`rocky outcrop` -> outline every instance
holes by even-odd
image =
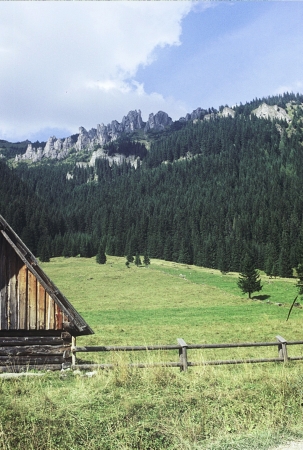
[[[267,103],[262,103],[259,107],[252,111],[252,114],[256,115],[258,118],[275,119],[280,120],[284,120],[288,123],[292,121],[290,117],[284,109],[276,105],[272,106],[265,104]]]
[[[140,110],[130,111],[127,115],[123,117],[121,123],[120,123],[114,119],[109,125],[98,124],[96,129],[94,128],[88,131],[83,127],[79,127],[79,136],[75,147],[77,151],[84,150],[84,149],[93,150],[96,146],[101,147],[106,144],[119,138],[122,133],[132,133],[138,130],[144,130],[145,133],[150,130],[161,131],[172,124],[172,119],[164,112],[160,111],[154,115],[153,113],[150,114],[147,123],[145,124],[142,119]]]
[[[151,130],[158,131],[162,131],[173,123],[172,119],[168,116],[168,114],[162,111],[160,111],[154,115],[153,113],[149,114],[149,117],[144,129],[145,133]]]
[[[90,146],[92,140],[94,140],[95,136],[93,132],[94,129],[93,129],[88,132],[87,131],[84,127],[80,127],[79,130],[79,134],[78,139],[75,145],[75,147],[77,151],[81,151],[82,149],[87,148]]]
[[[180,122],[187,122],[191,120],[195,121],[196,120],[203,120],[206,115],[208,114],[208,110],[204,109],[203,109],[199,107],[191,113],[186,114],[186,116],[179,119]]]
[[[224,117],[229,117],[229,116],[233,118],[234,118],[236,113],[235,112],[234,110],[228,107],[224,107],[221,113],[219,113],[219,116]]]
[[[93,167],[95,166],[96,159],[106,159],[111,167],[114,164],[120,165],[124,162],[128,163],[137,168],[140,163],[140,158],[136,157],[133,155],[131,155],[127,157],[125,155],[121,154],[115,154],[111,156],[108,156],[107,152],[101,149],[97,149],[99,150],[94,151],[90,160],[89,165]]]
[[[45,158],[61,160],[67,157],[71,149],[75,144],[71,136],[65,139],[58,139],[54,136],[49,138],[44,147],[40,146],[36,146],[31,143],[28,144],[27,148],[25,153],[21,155],[16,155],[15,160],[17,162],[24,160],[30,160],[34,162],[38,162]]]
[[[139,109],[138,113],[135,109],[135,111],[130,111],[127,116],[124,116],[122,120],[121,127],[122,131],[128,133],[134,132],[135,130],[142,129],[144,126],[141,115],[141,111]]]
[[[93,128],[88,131],[82,127],[79,128],[79,136],[75,147],[78,151],[86,149],[91,150],[96,146],[102,146],[110,142],[115,140],[123,133],[131,133],[137,130],[143,129],[145,124],[142,119],[140,110],[130,111],[127,115],[122,118],[122,122],[120,124],[118,121],[114,120],[109,124],[107,126],[102,123],[97,125],[97,129]]]

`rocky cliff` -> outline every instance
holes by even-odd
[[[147,122],[144,128],[145,133],[151,130],[158,131],[162,131],[173,123],[172,119],[168,116],[168,114],[162,111],[159,111],[158,113],[154,115],[153,113],[150,114]]]
[[[49,138],[44,147],[29,143],[25,153],[17,155],[15,161],[30,160],[36,162],[47,158],[59,160],[66,158],[73,148],[77,152],[84,151],[93,152],[93,161],[98,157],[110,158],[101,152],[104,145],[116,140],[124,133],[128,134],[140,130],[146,134],[151,131],[162,131],[171,126],[173,122],[166,112],[160,111],[156,114],[150,113],[147,122],[143,122],[140,110],[133,110],[123,117],[121,123],[114,119],[109,125],[100,124],[88,131],[83,127],[79,127],[79,133],[64,139],[58,139],[54,136]],[[179,119],[179,122],[183,122],[203,120],[209,120],[216,117],[235,117],[235,110],[226,106],[219,112],[213,108],[207,110],[199,108]],[[291,118],[284,109],[276,105],[272,106],[262,103],[259,107],[251,112],[259,118],[266,118],[284,120],[288,123],[291,122]],[[120,162],[124,159],[119,155],[114,155],[109,162]]]
[[[266,104],[267,103],[262,103],[259,107],[252,111],[252,114],[256,115],[258,118],[275,119],[280,120],[284,120],[288,123],[292,121],[290,117],[284,109],[276,105],[271,106]]]
[[[142,119],[140,110],[130,111],[127,115],[123,117],[121,123],[115,120],[106,126],[102,123],[97,125],[97,128],[93,128],[88,131],[83,127],[79,127],[79,133],[76,142],[71,136],[64,139],[58,139],[54,136],[49,138],[45,146],[37,147],[30,142],[25,153],[16,156],[15,161],[25,160],[40,161],[45,158],[55,159],[59,160],[67,157],[73,147],[78,152],[83,150],[92,151],[97,147],[101,147],[106,144],[117,139],[123,133],[131,133],[137,130],[142,130],[146,133],[151,130],[158,131],[162,131],[172,124],[172,120],[167,113],[160,111],[155,114],[151,113],[146,124]]]

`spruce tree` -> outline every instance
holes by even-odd
[[[144,265],[146,266],[150,265],[150,259],[147,253],[148,252],[145,252],[143,262]]]
[[[141,261],[140,257],[138,253],[136,253],[135,260],[135,264],[137,267],[142,264]]]
[[[105,264],[106,262],[106,257],[104,249],[104,246],[101,244],[100,243],[98,250],[98,252],[96,256],[96,262],[100,264]]]
[[[262,288],[261,282],[258,271],[255,267],[254,261],[252,257],[246,254],[243,265],[243,270],[241,274],[240,272],[239,278],[237,284],[243,293],[248,293],[250,299],[252,293],[260,291]]]
[[[134,261],[134,257],[130,254],[128,254],[126,258],[128,263],[133,263]]]
[[[48,243],[46,243],[41,246],[41,249],[39,258],[41,262],[49,262],[50,260],[50,253],[49,248],[47,244]]]

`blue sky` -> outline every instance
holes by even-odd
[[[64,2],[0,2],[0,139],[15,141],[26,139],[34,140],[46,140],[49,136],[64,137],[77,132],[80,125],[90,129],[100,123],[106,124],[115,119],[119,121],[131,110],[140,109],[144,121],[151,112],[165,111],[175,120],[198,107],[207,108],[234,104],[287,91],[303,92],[303,2],[281,1],[230,1],[192,2],[188,1]]]
[[[303,91],[303,2],[247,2],[227,3],[213,3],[213,6],[203,11],[193,11],[186,16],[182,23],[181,45],[177,47],[170,47],[158,52],[157,59],[151,66],[138,71],[137,79],[144,83],[146,92],[158,91],[168,95],[177,96],[179,100],[192,106],[215,107],[226,103],[230,105],[251,100],[256,97],[271,95],[286,89]]]

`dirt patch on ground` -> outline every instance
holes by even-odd
[[[273,450],[303,450],[303,440],[299,440],[301,441],[295,441],[285,444],[283,444],[277,447],[272,449]]]

